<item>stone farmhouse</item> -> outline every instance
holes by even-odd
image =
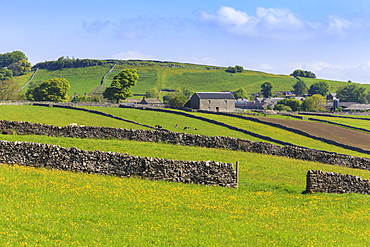
[[[185,107],[188,107],[194,109],[209,111],[218,112],[234,112],[235,110],[235,99],[232,93],[230,92],[197,92],[192,95],[190,99],[185,105]]]

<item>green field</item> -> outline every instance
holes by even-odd
[[[370,246],[370,196],[355,194],[301,194],[305,189],[307,170],[320,170],[360,176],[365,179],[370,179],[370,171],[359,170],[281,157],[218,149],[180,146],[167,144],[130,141],[68,138],[40,136],[0,135],[1,140],[47,143],[68,147],[76,147],[81,149],[119,152],[134,155],[182,160],[212,160],[231,163],[240,162],[239,189],[235,189],[145,180],[137,178],[122,178],[8,165],[0,165],[0,246]],[[75,122],[85,125],[128,127],[127,123],[90,113],[51,107],[24,106],[0,106],[0,119],[37,122],[62,126]],[[231,135],[237,137],[241,134],[203,122],[175,115],[130,109],[110,108],[97,108],[102,111],[150,125],[161,124],[166,128],[177,130],[175,124],[199,127],[199,133]],[[257,131],[267,131],[263,127],[245,122],[235,122],[233,118],[221,117],[219,121]],[[277,137],[292,141],[288,135],[269,129]],[[139,128],[136,124],[130,128]]]
[[[196,91],[234,91],[242,87],[246,89],[249,94],[255,93],[261,90],[260,85],[267,81],[273,82],[273,91],[283,91],[292,90],[292,86],[296,81],[293,77],[286,75],[275,75],[262,72],[245,70],[243,73],[232,74],[225,72],[225,68],[216,67],[201,65],[174,63],[170,64],[184,66],[185,67],[166,67],[168,64],[156,62],[141,61],[136,63],[130,62],[118,65],[115,68],[107,77],[103,86],[109,86],[114,75],[123,69],[137,69],[140,78],[136,86],[131,88],[134,94],[142,94],[153,88],[162,89],[174,89],[186,87],[194,89]],[[91,93],[95,88],[99,86],[102,78],[109,70],[113,64],[107,64],[103,66],[97,66],[82,68],[68,68],[52,71],[40,69],[36,75],[33,81],[42,81],[53,78],[64,77],[70,82],[72,88],[69,92],[70,96],[76,93],[80,94]],[[329,83],[330,87],[330,92],[336,92],[338,87],[349,84],[345,82],[306,78],[302,78],[308,87],[312,84],[319,81],[325,81]],[[25,82],[23,78],[30,78],[31,72],[23,77],[14,77],[22,86]],[[365,88],[370,89],[370,85],[361,84]]]
[[[346,117],[347,118],[339,117],[329,117],[323,116],[309,115],[305,115],[303,116],[307,118],[309,117],[318,119],[325,120],[333,122],[347,125],[359,128],[363,128],[369,130],[370,130],[370,121],[366,120],[352,119],[354,118]],[[352,116],[354,117],[365,118],[369,118],[369,116]]]
[[[286,158],[223,150],[175,146],[164,144],[95,140],[88,141],[68,138],[28,137],[35,140],[61,144],[66,147],[71,146],[88,149],[106,149],[130,153],[136,155],[198,160],[240,161],[240,189],[232,189],[143,180],[134,178],[120,178],[4,165],[0,167],[1,210],[0,215],[0,245],[5,246],[145,246],[367,246],[369,242],[370,197],[366,195],[347,194],[343,195],[329,194],[300,194],[305,188],[305,177],[307,170],[314,169],[354,174],[369,179],[370,172],[290,159]]]

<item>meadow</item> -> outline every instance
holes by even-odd
[[[93,150],[98,149],[125,152],[136,155],[198,160],[240,161],[240,180],[239,189],[232,189],[144,180],[136,178],[123,178],[5,165],[0,166],[0,194],[1,198],[0,223],[0,244],[4,246],[255,246],[366,246],[370,243],[368,225],[370,215],[368,205],[370,197],[366,195],[344,194],[300,194],[305,188],[305,177],[307,170],[314,169],[357,175],[369,180],[370,172],[279,157],[223,150],[175,146],[167,144],[106,140],[83,140],[68,138],[56,138],[37,136],[2,136],[2,139],[18,140],[32,140]]]
[[[41,136],[0,135],[0,140],[38,142],[90,150],[97,150],[127,153],[134,155],[183,160],[213,160],[232,163],[240,162],[239,189],[233,189],[147,180],[136,178],[123,178],[9,165],[0,165],[0,246],[370,246],[370,218],[370,195],[348,194],[301,194],[305,189],[307,170],[319,170],[350,174],[370,180],[370,171],[359,170],[281,157],[217,149],[178,146],[164,143],[153,143],[130,141],[66,138]],[[89,113],[57,108],[26,106],[0,106],[0,119],[36,122],[64,126],[72,122],[87,125],[122,127],[126,128],[127,123]],[[226,135],[233,134],[224,129],[191,119],[181,118],[172,114],[161,114],[131,109],[99,108],[98,110],[152,125],[163,123],[164,127],[176,129],[175,124],[197,126],[201,132],[216,135],[221,131]],[[218,120],[234,124],[241,124],[231,119],[223,118]],[[262,126],[254,126],[256,131],[265,131]],[[252,128],[244,121],[240,127]],[[235,137],[242,134],[234,132]],[[286,134],[280,133],[283,138]]]

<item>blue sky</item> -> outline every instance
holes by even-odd
[[[366,83],[370,83],[370,0],[312,0],[308,1],[274,0],[245,1],[235,0],[155,0],[137,0],[133,1],[119,0],[91,1],[83,0],[0,0],[0,24],[1,30],[0,53],[22,50],[33,64],[47,60],[55,60],[63,55],[77,58],[120,59],[150,59],[224,66],[242,65],[246,69],[256,70],[280,74],[289,74],[298,68],[312,71],[320,78]]]

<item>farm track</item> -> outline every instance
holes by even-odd
[[[370,134],[345,128],[327,124],[316,122],[307,121],[303,121],[284,119],[273,118],[263,117],[255,117],[258,119],[265,121],[284,125],[288,127],[300,130],[308,133],[312,135],[324,138],[342,143],[348,145],[361,148],[363,149],[370,150]]]

